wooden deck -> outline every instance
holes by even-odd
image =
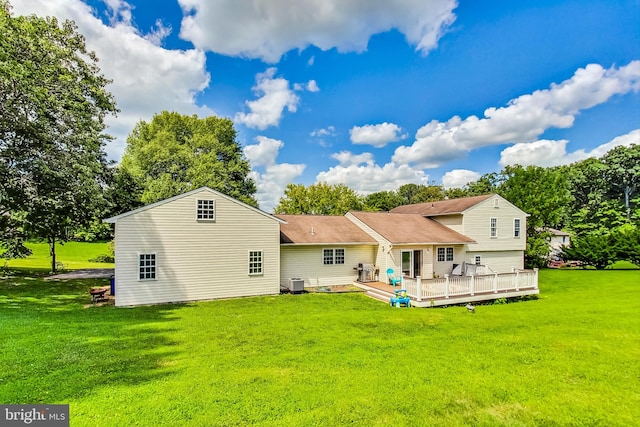
[[[364,289],[367,296],[389,303],[389,299],[395,295],[394,291],[398,289],[406,289],[408,295],[411,299],[411,305],[415,307],[431,307],[447,305],[463,304],[469,302],[475,302],[539,294],[537,269],[492,275],[454,277],[442,279],[424,280],[403,278],[403,285],[394,287],[384,282],[355,282],[354,285]]]

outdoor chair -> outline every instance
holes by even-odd
[[[402,283],[402,279],[401,275],[396,275],[393,268],[388,268],[387,272],[389,283],[390,284],[395,287],[397,284],[401,284]]]
[[[410,308],[411,305],[409,296],[407,296],[407,291],[404,289],[398,289],[400,290],[395,290],[395,297],[391,297],[390,300],[390,304],[391,306],[400,307],[404,304],[405,307]]]

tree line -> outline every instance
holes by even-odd
[[[256,185],[250,176],[250,164],[244,155],[231,119],[214,117],[202,118],[164,111],[157,114],[149,121],[140,121],[128,137],[125,152],[119,165],[107,161],[104,146],[111,138],[105,131],[105,118],[118,113],[115,99],[106,89],[110,81],[101,74],[95,54],[87,50],[82,36],[73,22],[35,16],[12,17],[8,0],[0,0],[0,105],[0,257],[11,258],[29,255],[25,239],[47,240],[51,248],[52,270],[56,270],[55,245],[68,240],[107,240],[112,238],[112,228],[101,220],[202,186],[207,186],[256,207]],[[289,184],[275,209],[275,213],[342,215],[350,210],[387,211],[401,205],[493,193],[499,194],[530,215],[528,219],[526,260],[529,267],[545,264],[549,251],[549,228],[560,228],[572,232],[574,244],[566,255],[600,269],[621,258],[637,263],[639,250],[638,235],[640,216],[638,186],[640,179],[640,144],[628,147],[616,147],[601,158],[592,158],[566,166],[546,168],[534,166],[507,166],[501,172],[487,174],[461,188],[446,189],[438,185],[405,184],[394,190],[362,195],[344,185],[321,183],[310,185]]]

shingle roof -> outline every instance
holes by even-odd
[[[410,214],[419,214],[425,216],[451,214],[456,214],[461,213],[474,206],[494,196],[492,193],[485,195],[454,199],[416,204],[400,206],[393,209],[389,212],[395,213]]]
[[[346,217],[342,216],[300,215],[277,215],[275,216],[287,222],[280,225],[280,242],[284,244],[341,244],[376,243],[378,242],[358,227]]]
[[[474,240],[443,225],[433,220],[426,218],[419,214],[409,214],[378,212],[349,212],[353,216],[364,223],[393,244],[411,243],[412,244],[470,243],[474,243]]]

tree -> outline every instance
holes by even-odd
[[[403,198],[393,191],[379,191],[381,192],[372,193],[368,195],[364,198],[364,209],[368,211],[389,211],[394,208],[398,206],[402,205]]]
[[[561,256],[564,260],[571,261],[579,261],[585,266],[592,266],[598,269],[603,269],[615,262],[618,258],[618,251],[616,247],[617,241],[616,236],[612,233],[592,232],[586,235],[573,237],[571,245],[562,249]]]
[[[101,203],[102,186],[106,162],[103,147],[109,137],[104,134],[104,117],[117,112],[113,96],[105,89],[109,81],[100,72],[95,54],[86,50],[84,39],[72,21],[59,22],[55,17],[11,17],[8,1],[0,0],[0,131],[0,180],[4,183],[0,196],[0,217],[8,215],[18,220],[12,224],[3,224],[13,228],[2,236],[12,235],[19,240],[27,235],[49,241],[52,257],[52,269],[55,270],[55,242],[67,240],[67,228],[88,223],[94,208]]]
[[[362,200],[356,192],[343,184],[333,185],[325,183],[318,183],[306,187],[303,185],[289,184],[286,188],[283,196],[274,210],[275,213],[286,214],[304,214],[327,215],[343,215],[351,210],[362,210],[363,206]]]
[[[213,116],[202,118],[164,111],[155,115],[150,122],[140,121],[128,137],[126,150],[120,166],[142,187],[141,201],[146,204],[168,198],[202,186],[207,186],[253,206],[258,206],[254,196],[256,189],[254,181],[249,177],[250,167],[236,138],[236,133],[231,120]]]
[[[413,184],[405,184],[398,188],[397,193],[402,199],[402,205],[411,204],[422,203],[430,201],[434,201],[443,200],[445,196],[444,187],[432,185],[429,186]]]
[[[602,160],[606,167],[605,175],[612,191],[612,198],[624,200],[627,221],[631,220],[631,199],[633,194],[635,194],[640,186],[640,145],[632,144],[630,147],[618,146],[606,153]]]

